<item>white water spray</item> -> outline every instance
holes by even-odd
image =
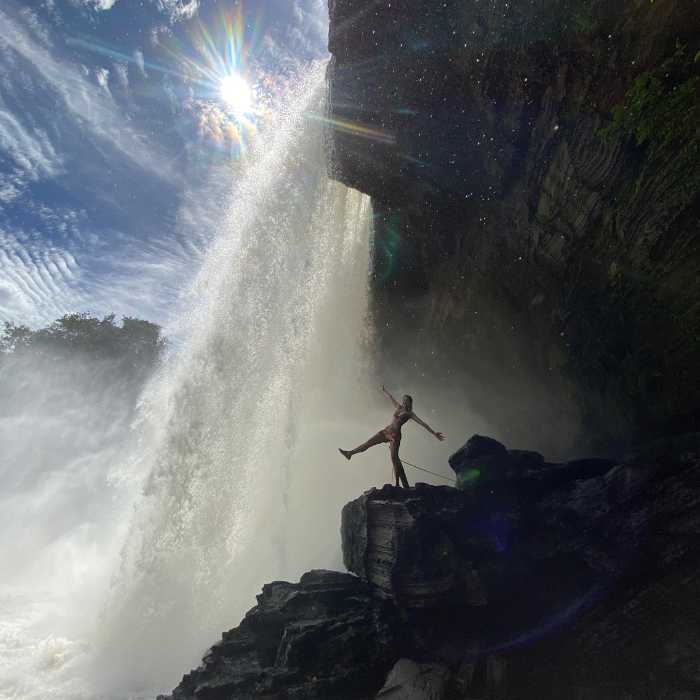
[[[125,462],[124,449],[93,450],[81,471],[64,472],[58,463],[50,467],[57,493],[67,489],[99,515],[87,530],[78,523],[61,539],[72,560],[54,559],[59,576],[45,566],[40,581],[28,571],[19,588],[0,600],[0,698],[77,700],[140,698],[171,690],[223,631],[238,624],[264,582],[281,578],[296,580],[307,568],[342,568],[338,529],[340,508],[352,496],[390,476],[389,457],[383,449],[351,466],[337,454],[337,447],[363,440],[388,420],[375,388],[370,391],[364,358],[371,212],[367,198],[327,179],[321,124],[308,116],[323,111],[323,64],[311,70],[273,124],[262,135],[232,188],[230,203],[195,284],[188,313],[179,320],[178,334],[186,340],[180,350],[161,370],[144,394],[137,458]],[[10,494],[18,514],[38,499],[29,488]],[[109,425],[110,397],[98,407],[81,406],[86,417],[101,409]],[[73,561],[82,567],[80,579],[65,576]],[[27,414],[28,425],[42,431],[45,421]],[[36,510],[32,523],[38,528],[44,511]],[[111,570],[113,579],[109,595],[104,589]],[[100,537],[87,536],[101,526]]]
[[[109,686],[169,687],[227,627],[235,626],[265,580],[297,577],[309,567],[339,566],[339,510],[350,494],[362,491],[362,470],[350,470],[335,449],[343,443],[340,413],[367,416],[367,393],[361,358],[366,318],[370,216],[369,199],[327,179],[321,127],[306,116],[322,108],[323,66],[316,67],[307,78],[270,138],[251,158],[251,164],[233,191],[231,206],[219,237],[208,254],[195,288],[196,301],[187,319],[187,343],[175,366],[166,368],[146,401],[150,431],[141,459],[151,466],[143,498],[138,505],[103,628],[107,658],[118,659]]]

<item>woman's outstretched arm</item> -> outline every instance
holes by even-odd
[[[420,425],[433,435],[440,441],[444,440],[445,436],[440,432],[435,431],[426,423],[415,414],[412,414],[412,419],[416,421]]]
[[[399,402],[398,402],[386,388],[383,384],[381,387],[381,389],[385,395],[389,398],[396,408],[399,408],[400,406]]]

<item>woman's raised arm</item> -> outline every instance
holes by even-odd
[[[386,388],[383,384],[381,387],[382,392],[387,396],[397,409],[398,407],[399,409],[400,405],[399,403]]]
[[[433,430],[430,426],[421,419],[414,413],[412,413],[411,418],[433,435],[439,440],[441,441],[445,439],[445,436],[441,432],[437,432]]]

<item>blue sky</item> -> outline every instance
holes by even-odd
[[[265,111],[303,63],[326,56],[327,9],[325,0],[249,0],[243,3],[212,0],[2,0],[0,7],[0,319],[38,326],[70,311],[137,316],[166,324],[199,266],[203,252],[220,224],[240,156],[255,129],[264,127]],[[220,89],[220,80],[227,74],[242,74],[255,96],[253,109],[225,101]]]

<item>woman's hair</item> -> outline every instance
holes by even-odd
[[[412,410],[413,404],[413,400],[411,396],[407,394],[403,396],[403,403],[404,407],[408,410]]]

